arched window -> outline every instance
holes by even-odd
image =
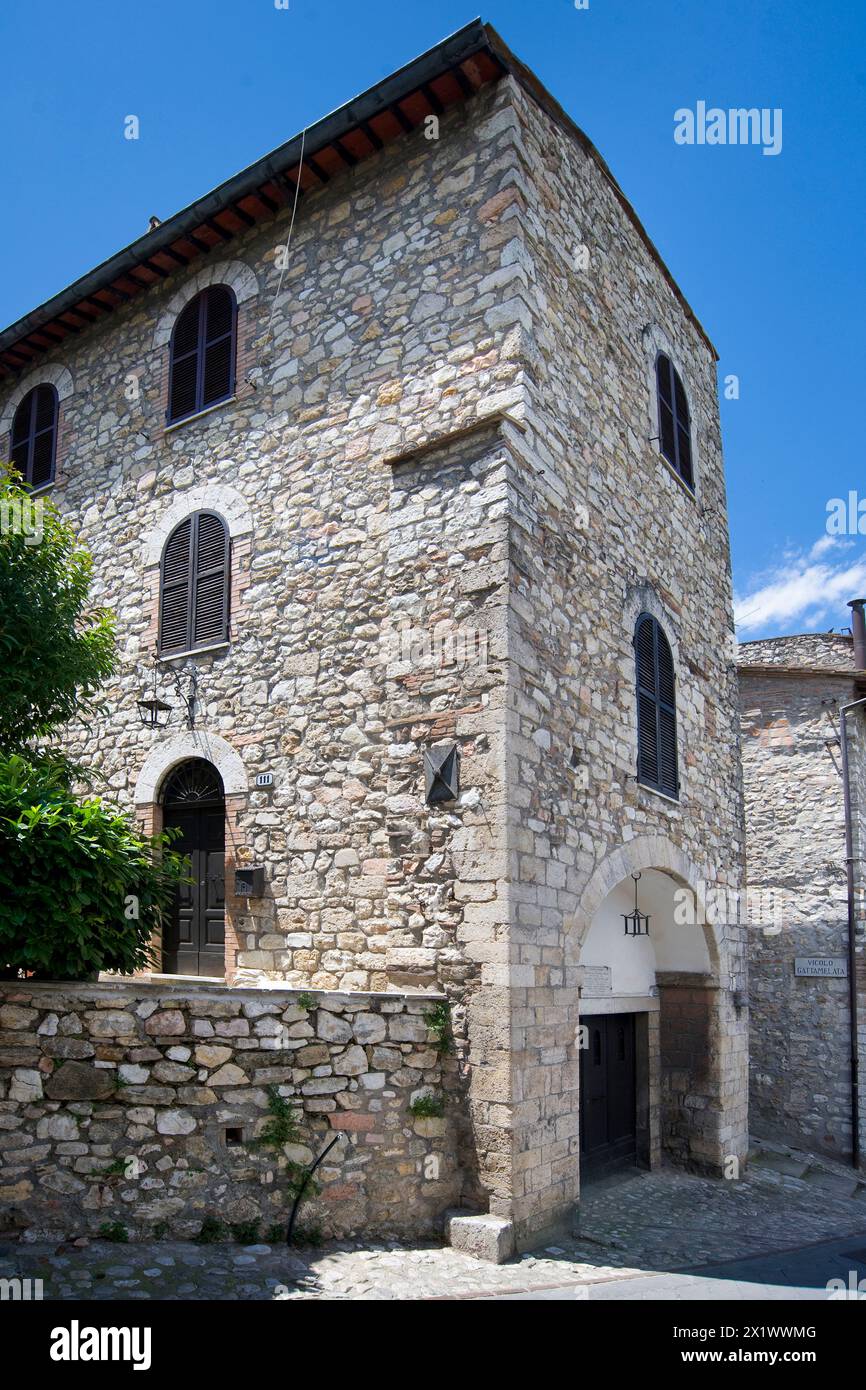
[[[229,541],[224,521],[213,512],[201,511],[190,515],[172,531],[165,544],[161,565],[159,650],[164,655],[183,652],[228,641]]]
[[[30,487],[37,488],[53,480],[55,471],[58,415],[59,406],[57,392],[52,384],[41,384],[32,389],[22,400],[14,415],[11,436],[11,461]]]
[[[664,631],[651,615],[644,613],[638,618],[634,639],[636,662],[637,707],[638,781],[674,798],[679,796],[675,695],[675,678],[672,652]]]
[[[688,486],[693,489],[693,476],[690,417],[688,403],[682,380],[668,357],[660,353],[656,365],[660,448],[663,455]]]
[[[176,320],[170,344],[170,372],[167,421],[171,423],[196,413],[231,396],[234,389],[236,328],[236,300],[231,289],[222,284],[205,289],[186,305]]]

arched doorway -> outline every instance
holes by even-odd
[[[225,805],[223,781],[213,764],[200,757],[183,761],[172,770],[165,782],[162,796],[164,829],[176,828],[181,833],[172,843],[172,849],[189,857],[190,881],[179,885],[163,941],[163,969],[164,973],[223,978],[225,973]]]
[[[621,1166],[656,1167],[663,1153],[686,1166],[719,1172],[726,1155],[737,1152],[723,1078],[732,1030],[716,968],[717,948],[714,930],[697,895],[670,869],[642,866],[610,888],[596,904],[580,941],[580,1169],[582,1182]],[[640,911],[649,917],[647,934],[634,935],[625,930],[625,916],[634,910],[636,885]]]

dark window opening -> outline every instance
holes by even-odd
[[[173,330],[170,349],[170,374],[167,419],[171,424],[230,397],[234,391],[237,311],[234,294],[228,287],[219,285],[203,290],[179,314]]]
[[[54,480],[55,468],[59,403],[56,389],[51,384],[42,384],[32,389],[23,399],[15,412],[11,435],[11,462],[31,488],[41,487]]]
[[[638,619],[634,639],[636,662],[638,758],[637,780],[673,798],[679,797],[674,667],[671,648],[661,627],[651,615],[644,613]]]
[[[659,354],[656,365],[660,449],[663,455],[691,490],[693,488],[693,475],[690,416],[687,398],[681,378],[668,357]]]

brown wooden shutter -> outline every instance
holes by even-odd
[[[693,485],[693,477],[691,451],[691,439],[690,414],[686,395],[682,381],[676,370],[672,368],[674,381],[674,396],[677,436],[677,467],[681,475],[690,487]]]
[[[166,654],[190,649],[190,626],[193,525],[194,518],[190,517],[180,523],[170,535],[165,546],[162,559],[160,615],[160,652]]]
[[[201,391],[201,409],[229,396],[233,388],[235,352],[235,303],[233,294],[225,286],[214,286],[205,292],[204,355]]]
[[[638,619],[634,640],[637,682],[637,706],[638,780],[674,798],[679,795],[675,695],[675,674],[671,648],[662,629],[653,617],[645,613]]]
[[[656,713],[655,653],[654,621],[649,615],[643,615],[639,620],[634,638],[637,674],[638,780],[649,785],[657,785],[659,777],[658,736]]]
[[[170,378],[168,420],[172,422],[194,412],[196,408],[200,347],[201,296],[197,296],[183,309],[176,322],[172,336],[170,352]]]
[[[675,698],[675,680],[673,659],[671,649],[663,630],[656,624],[657,661],[658,665],[658,703],[659,789],[673,798],[679,795]]]
[[[32,409],[32,393],[28,393],[17,409],[14,416],[11,439],[11,462],[25,480],[27,479],[30,451],[30,441]]]
[[[659,429],[661,453],[676,468],[676,433],[674,420],[671,375],[672,368],[669,359],[664,355],[658,357],[657,366]]]
[[[693,488],[693,477],[690,416],[687,398],[681,378],[668,357],[660,353],[656,364],[660,451],[689,487]]]
[[[212,513],[196,513],[195,574],[192,625],[192,646],[197,647],[228,640],[228,583],[229,577],[228,554],[228,537],[222,518]]]

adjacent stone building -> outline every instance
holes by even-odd
[[[455,1203],[497,1215],[525,1246],[572,1219],[583,1166],[673,1158],[715,1174],[746,1157],[745,929],[706,920],[707,891],[742,889],[743,834],[726,508],[713,348],[599,153],[489,27],[475,23],[156,229],[0,336],[0,438],[39,484],[39,386],[54,387],[59,408],[51,496],[94,554],[97,598],[116,610],[121,661],[104,717],[69,734],[69,750],[97,767],[113,797],[149,828],[177,825],[200,873],[163,946],[162,968],[137,991],[194,990],[220,1002],[250,988],[348,1000],[385,996],[410,1013],[418,996],[448,997],[454,1051],[377,1060],[370,1044],[345,1085],[326,1051],[301,1057],[313,1037],[283,1036],[280,1085],[303,1104],[312,1153],[350,1115],[389,1110],[375,1146],[353,1131],[369,1170],[412,1118],[406,1105],[425,1086],[448,1100],[444,1119],[400,1144],[397,1164],[407,1228]],[[96,1066],[160,1066],[128,1020]],[[186,1139],[142,1117],[135,1143],[184,1164]],[[197,1160],[219,1178],[221,1110],[205,1099],[195,1129],[213,1130]],[[339,1230],[346,1185],[320,1200],[325,1226]],[[32,1180],[24,1144],[15,1149],[5,1191]],[[400,1225],[392,1204],[357,1217],[369,1229]],[[625,935],[636,892],[650,934]],[[29,1042],[38,1069],[59,1054]],[[55,1150],[41,1162],[80,1166]],[[122,1013],[138,1018],[127,984]],[[175,982],[180,973],[228,983]],[[253,1073],[252,1104],[266,1102]],[[145,1055],[130,1063],[132,1034]]]
[[[853,635],[833,632],[803,634],[742,643],[738,649],[750,910],[750,1114],[753,1133],[848,1160],[853,1156],[854,1114],[859,1107],[859,1149],[863,1149],[866,1115],[853,1093],[852,1058],[866,1046],[866,962],[864,958],[863,857],[866,798],[863,710],[856,707],[845,716],[848,751],[852,852],[854,961],[849,936],[844,779],[841,740],[843,709],[866,695],[861,659],[856,662]],[[852,1038],[852,992],[859,1036]]]

